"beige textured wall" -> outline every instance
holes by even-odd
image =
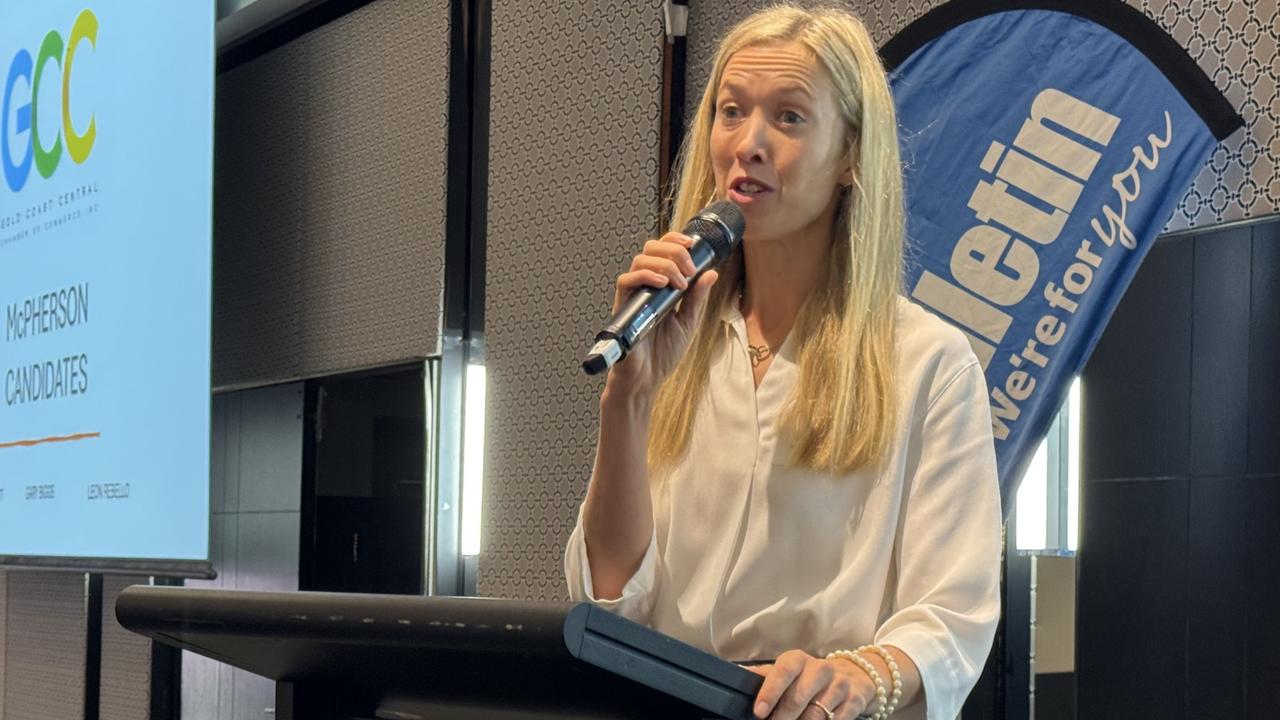
[[[656,230],[658,157],[663,29],[658,3],[528,2],[521,0],[493,0],[486,318],[488,390],[485,513],[478,587],[480,594],[523,599],[568,599],[559,559],[589,478],[593,454],[600,380],[583,375],[580,358],[609,310],[608,287],[635,249]]]
[[[262,385],[430,356],[438,351],[442,302],[445,217],[449,4],[446,0],[378,0],[218,77],[215,137],[215,225],[212,371],[216,388]]]
[[[83,710],[86,617],[85,612],[85,575],[80,573],[0,570],[0,720],[23,720],[27,718],[80,718]],[[149,710],[150,686],[150,641],[123,629],[114,618],[114,600],[124,586],[147,580],[139,577],[104,576],[102,623],[100,717],[104,720],[145,720]]]
[[[4,717],[13,720],[53,718],[79,718],[83,715],[86,617],[85,612],[85,576],[81,573],[29,571],[9,571],[7,575],[8,596],[4,683]]]
[[[131,585],[149,583],[148,577],[112,575],[103,578],[102,637],[99,712],[99,720],[145,720],[150,712],[151,640],[122,628],[116,619],[114,611],[116,600],[123,589]]]
[[[1076,558],[1069,557],[1047,557],[1035,557],[1036,569],[1035,673],[1068,673],[1075,671]]]

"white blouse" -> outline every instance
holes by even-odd
[[[897,719],[953,720],[976,681],[990,650],[1000,611],[1001,519],[992,433],[983,372],[962,333],[912,303],[898,299],[896,365],[899,428],[882,472],[859,471],[838,477],[789,465],[791,441],[779,426],[781,408],[798,379],[795,344],[788,336],[756,389],[748,354],[745,321],[733,302],[723,317],[725,334],[711,365],[709,386],[696,415],[691,453],[664,476],[651,478],[655,532],[640,566],[616,600],[595,599],[580,512],[565,553],[565,571],[572,600],[592,602],[722,658],[736,661],[773,658],[793,648],[818,656],[872,642],[897,647],[913,660],[922,678],[925,702],[894,714]]]

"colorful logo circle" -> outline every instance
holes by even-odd
[[[83,134],[77,133],[72,123],[70,90],[74,61],[81,42],[86,40],[95,51],[99,20],[87,9],[79,14],[72,27],[68,41],[64,43],[62,35],[55,30],[50,30],[43,39],[34,60],[28,50],[20,48],[9,66],[0,103],[0,161],[7,186],[16,193],[26,185],[33,164],[40,176],[47,179],[55,172],[62,158],[64,149],[74,163],[82,164],[91,153],[96,137],[96,119],[91,114],[88,128]],[[49,143],[39,135],[39,89],[50,62],[61,67],[61,129]],[[19,80],[25,80],[29,93],[19,91]],[[11,120],[13,136],[19,138],[19,147],[11,146]]]

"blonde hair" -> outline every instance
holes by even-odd
[[[902,284],[903,224],[902,183],[895,115],[886,76],[868,32],[856,17],[839,9],[804,9],[784,4],[755,13],[737,24],[721,42],[711,73],[681,153],[670,229],[677,230],[715,197],[716,187],[710,155],[710,140],[719,85],[729,58],[744,47],[795,41],[809,50],[832,80],[837,108],[846,128],[846,157],[855,179],[847,197],[839,201],[828,273],[806,302],[791,332],[799,339],[799,381],[783,411],[782,423],[795,436],[793,463],[811,469],[844,473],[879,462],[887,451],[895,421],[893,364],[896,303]],[[737,300],[742,261],[740,246],[721,271],[689,350],[658,391],[652,415],[648,454],[651,467],[668,467],[687,451],[697,407],[706,390],[713,349],[722,334],[722,314],[727,304]]]

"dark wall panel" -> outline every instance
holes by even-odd
[[[303,434],[303,384],[297,383],[214,395],[212,408],[211,495],[211,563],[218,576],[212,580],[187,580],[188,587],[289,591],[298,589],[300,536],[300,506]],[[190,652],[182,652],[180,701],[183,720],[245,720],[263,718],[265,709],[273,706],[273,683],[267,679]]]
[[[1239,583],[1241,592],[1247,599],[1244,668],[1246,695],[1246,712],[1241,716],[1249,720],[1272,720],[1280,707],[1280,653],[1280,603],[1276,590],[1277,580],[1280,576],[1280,509],[1280,476],[1273,475],[1245,480],[1247,490],[1244,511],[1247,534],[1247,560]]]
[[[1082,424],[1083,474],[1088,479],[1177,476],[1187,473],[1191,366],[1193,241],[1188,237],[1159,242],[1153,247],[1109,323],[1083,373],[1082,394],[1087,421]]]
[[[1234,479],[1204,478],[1190,481],[1187,578],[1187,642],[1193,672],[1188,679],[1195,689],[1188,694],[1188,718],[1210,720],[1244,717],[1246,650],[1249,636],[1247,581],[1249,570],[1248,515],[1249,485]]]
[[[1035,720],[1077,720],[1075,673],[1040,673],[1035,676]]]
[[[1182,718],[1186,707],[1187,613],[1186,569],[1188,484],[1185,479],[1091,482],[1083,491],[1082,498],[1077,627],[1077,670],[1080,718]]]
[[[1248,409],[1248,453],[1247,472],[1252,473],[1280,473],[1280,404],[1274,401],[1280,394],[1280,222],[1255,226],[1253,231],[1251,273],[1251,301],[1248,381],[1251,394],[1255,399],[1250,401]]]
[[[1280,605],[1274,589],[1280,570],[1280,473],[1276,473],[1276,441],[1280,436],[1280,324],[1277,320],[1278,221],[1159,241],[1119,306],[1084,374],[1085,435],[1077,647],[1080,717],[1271,718],[1280,704],[1280,653]]]
[[[1190,430],[1189,462],[1191,475],[1237,475],[1245,470],[1247,449],[1249,350],[1251,227],[1242,228],[1197,238],[1194,244]],[[1165,352],[1164,346],[1153,346],[1160,349],[1157,355]]]
[[[8,571],[0,570],[0,720],[5,717],[6,657],[6,645],[8,582]]]

